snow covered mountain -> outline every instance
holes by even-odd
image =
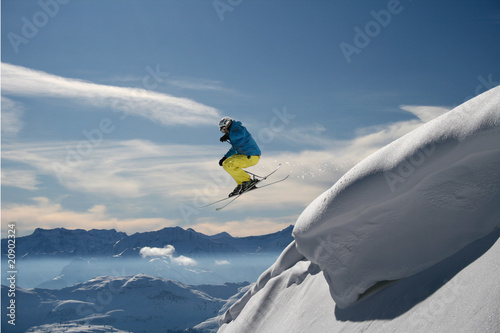
[[[282,253],[274,265],[261,275],[256,284],[222,316],[220,332],[356,332],[368,330],[372,332],[473,332],[500,331],[500,291],[498,279],[500,275],[500,229],[500,87],[496,87],[450,111],[397,140],[365,159],[348,172],[332,187],[311,203],[300,216],[293,231],[295,240]]]
[[[179,227],[165,228],[157,231],[138,233],[129,236],[124,233],[113,230],[91,230],[87,231],[79,229],[71,230],[60,228],[46,230],[38,228],[30,235],[17,238],[17,249],[19,257],[25,258],[54,257],[73,257],[77,256],[84,257],[139,256],[140,249],[144,247],[153,247],[162,248],[167,245],[171,245],[175,247],[177,253],[191,256],[221,253],[247,253],[270,252],[281,252],[293,239],[291,235],[293,227],[291,226],[281,231],[267,235],[247,237],[233,237],[227,233],[210,236],[199,233],[192,229],[184,229]],[[7,240],[2,238],[2,254],[7,253]]]
[[[43,256],[48,257],[91,256],[109,256],[114,254],[113,248],[116,243],[127,236],[125,233],[114,230],[91,230],[87,231],[82,229],[70,230],[59,228],[46,230],[46,229],[37,228],[31,235],[17,238],[16,241],[18,256],[24,258],[30,258]],[[2,239],[1,244],[2,254],[7,254],[7,239]]]
[[[16,326],[10,326],[6,320],[2,320],[2,332],[55,332],[59,331],[86,332],[109,332],[121,330],[128,332],[180,332],[190,328],[210,317],[214,317],[230,296],[238,292],[246,284],[228,284],[217,286],[192,286],[169,280],[143,275],[122,277],[99,277],[84,283],[58,290],[32,289],[34,290],[16,289],[17,312],[16,317]],[[2,304],[8,304],[7,287],[2,286]]]

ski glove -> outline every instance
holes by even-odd
[[[227,159],[225,156],[219,161],[219,165],[222,166],[224,161]]]
[[[229,140],[229,134],[226,133],[226,134],[219,139],[221,140],[219,141],[224,142]]]

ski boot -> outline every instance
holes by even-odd
[[[231,196],[239,195],[241,193],[242,189],[242,185],[240,184],[236,186],[234,190],[230,193],[229,193],[228,197],[233,197]]]
[[[242,189],[241,187],[240,193],[241,195],[241,193],[249,191],[255,188],[257,183],[260,181],[256,179],[251,179],[251,180],[243,182],[241,185]]]

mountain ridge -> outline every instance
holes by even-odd
[[[225,232],[210,236],[198,232],[191,228],[185,229],[178,227],[166,227],[156,231],[138,232],[131,235],[111,229],[93,229],[89,230],[60,228],[48,229],[38,228],[30,235],[19,237],[16,240],[17,255],[21,258],[94,256],[93,257],[139,256],[140,249],[144,247],[155,247],[162,248],[168,245],[174,246],[177,254],[194,256],[208,254],[231,253],[281,252],[284,247],[293,240],[291,233],[294,226],[290,226],[280,231],[266,235],[242,237],[234,237]],[[7,253],[7,239],[1,239],[2,253]]]

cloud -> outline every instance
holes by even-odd
[[[31,170],[15,170],[7,169],[3,168],[1,172],[2,186],[7,186],[16,187],[24,189],[33,191],[38,189],[40,182],[36,180],[37,175],[35,171]]]
[[[322,125],[318,124],[306,125],[308,126],[297,127],[286,130],[281,133],[278,133],[281,137],[289,143],[305,144],[310,146],[321,147],[330,147],[336,143],[334,141],[323,136],[323,134],[328,130]]]
[[[405,105],[401,105],[400,108],[413,114],[417,117],[424,122],[427,122],[445,113],[450,111],[451,109],[443,107],[431,106],[419,106]]]
[[[16,137],[18,133],[22,130],[24,124],[21,119],[23,115],[23,107],[18,103],[6,97],[2,96],[1,101],[1,125],[2,137],[3,139]]]
[[[194,266],[198,264],[196,260],[182,255],[174,257],[175,247],[171,245],[167,245],[163,248],[152,247],[145,247],[141,248],[140,252],[141,256],[146,257],[165,257],[169,258],[172,263],[183,266]]]
[[[105,85],[53,75],[48,73],[6,63],[2,63],[2,93],[19,96],[46,98],[46,97],[72,99],[103,108],[110,108],[121,111],[126,115],[132,115],[141,116],[160,124],[168,126],[181,124],[190,126],[212,124],[220,118],[219,112],[215,108],[207,106],[190,99],[177,97],[140,88],[133,88]]]
[[[230,262],[227,260],[215,260],[215,265],[217,266],[230,265]]]
[[[231,89],[225,88],[220,81],[204,79],[194,78],[174,78],[167,80],[167,83],[178,88],[183,89],[201,91],[219,92],[226,93],[235,93]]]
[[[171,256],[175,251],[175,250],[174,246],[170,245],[166,245],[164,248],[160,248],[154,247],[153,248],[149,247],[145,247],[141,248],[140,253],[141,256],[146,257],[154,257]]]
[[[198,264],[197,261],[191,258],[181,255],[177,257],[172,257],[170,258],[173,263],[184,266],[194,266]]]
[[[122,198],[136,198],[148,195],[159,195],[165,197],[174,197],[183,192],[190,191],[207,178],[208,173],[218,169],[217,163],[213,161],[214,156],[219,156],[220,150],[210,146],[160,145],[148,141],[140,140],[118,141],[104,140],[101,144],[89,149],[85,153],[79,154],[80,148],[87,142],[68,142],[58,141],[34,143],[19,143],[5,144],[3,148],[3,157],[6,163],[11,162],[20,163],[30,166],[40,174],[53,176],[62,185],[71,190],[80,192],[112,196]]]

